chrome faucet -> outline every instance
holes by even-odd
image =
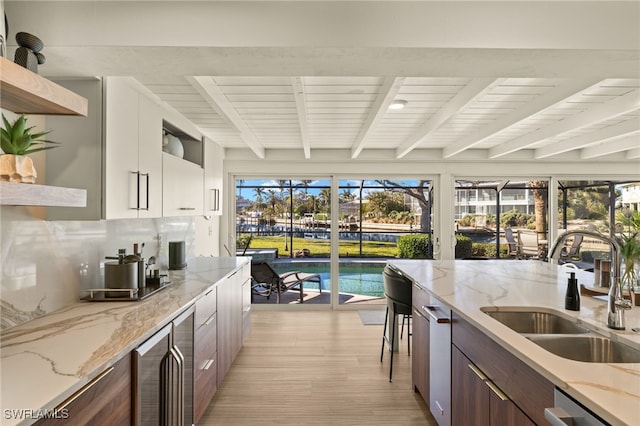
[[[552,247],[549,253],[548,259],[550,263],[556,263],[559,257],[559,253],[564,246],[567,238],[579,235],[592,238],[597,239],[606,243],[610,246],[612,254],[612,260],[611,283],[608,294],[607,309],[607,326],[612,329],[621,330],[625,330],[624,311],[631,308],[631,302],[623,297],[620,284],[621,258],[620,253],[621,249],[617,241],[613,238],[593,231],[581,230],[572,230],[564,233],[557,238]]]

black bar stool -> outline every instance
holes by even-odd
[[[380,361],[383,362],[384,348],[389,314],[391,314],[392,321],[391,328],[391,357],[389,377],[389,381],[392,382],[392,374],[396,334],[397,316],[403,314],[403,327],[406,318],[407,322],[407,330],[408,330],[412,312],[412,281],[394,269],[387,265],[383,272],[384,291],[387,302],[385,321],[383,332],[381,354]],[[410,356],[410,337],[407,338],[408,354]],[[407,335],[411,336],[409,330]]]

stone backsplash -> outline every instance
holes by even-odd
[[[126,248],[128,254],[132,253],[134,243],[144,244],[143,257],[157,256],[157,267],[167,269],[169,241],[185,240],[186,258],[195,256],[196,219],[187,217],[149,219],[131,219],[100,221],[47,221],[40,219],[25,207],[2,206],[0,210],[1,225],[0,302],[1,329],[6,329],[30,320],[41,315],[62,309],[79,301],[87,288],[103,288],[105,256],[116,256],[119,248]]]

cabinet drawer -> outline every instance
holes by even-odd
[[[195,315],[195,329],[198,330],[202,326],[211,320],[212,315],[216,313],[217,307],[217,288],[213,287],[201,298],[195,304],[196,308]]]
[[[421,307],[425,306],[430,304],[430,296],[428,292],[413,282],[412,297],[412,303],[415,308],[420,312],[422,312]]]
[[[126,425],[131,423],[132,412],[131,383],[131,356],[128,354],[115,364],[103,372],[61,404],[56,409],[58,418],[42,419],[34,424],[38,425],[67,425],[71,424],[110,425]]]
[[[217,353],[213,353],[211,359],[213,362],[209,363],[208,369],[201,371],[201,374],[197,375],[195,382],[194,407],[194,411],[196,424],[198,424],[202,416],[208,407],[217,390]]]
[[[195,336],[195,371],[196,379],[208,366],[210,367],[213,354],[217,352],[217,314],[214,313],[210,322],[196,331]]]
[[[554,405],[554,385],[541,375],[468,322],[455,315],[452,325],[452,343],[458,347],[461,351],[467,357],[528,416],[537,424],[547,424],[544,415],[544,409]]]

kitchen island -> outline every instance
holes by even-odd
[[[222,258],[202,257],[189,259],[187,269],[178,271],[169,271],[170,286],[141,301],[125,302],[82,302],[7,330],[0,335],[1,359],[0,363],[1,385],[2,425],[31,424],[45,411],[53,409],[143,342],[166,325],[181,312],[198,301],[209,289],[241,269],[248,268],[250,257],[228,257]]]
[[[613,364],[578,362],[556,356],[482,312],[480,308],[507,306],[536,307],[556,310],[584,324],[595,332],[640,349],[640,334],[632,331],[632,327],[640,327],[640,308],[636,307],[626,312],[626,331],[612,330],[606,327],[607,303],[584,295],[581,299],[581,311],[569,311],[564,309],[564,299],[569,272],[577,272],[579,283],[592,286],[594,274],[535,261],[481,260],[437,261],[423,260],[391,260],[389,264],[405,273],[419,286],[431,293],[452,309],[453,313],[468,322],[541,375],[608,422],[615,425],[640,425],[640,363]]]

